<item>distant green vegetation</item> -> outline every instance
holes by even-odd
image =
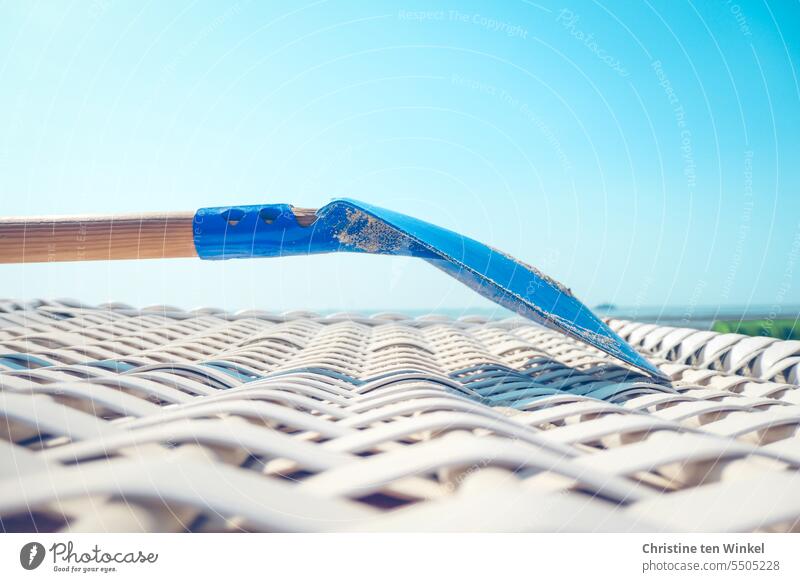
[[[752,336],[765,336],[783,339],[793,339],[800,340],[800,326],[797,319],[778,319],[774,320],[764,319],[758,320],[747,320],[743,321],[733,320],[723,320],[715,321],[712,327],[713,331],[725,333],[737,333]]]

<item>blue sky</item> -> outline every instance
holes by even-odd
[[[787,305],[800,303],[800,83],[800,5],[796,2],[440,2],[317,2],[292,4],[92,0],[85,2],[0,2],[0,198],[4,215],[197,209],[203,206],[282,202],[315,207],[334,197],[349,196],[427,219],[510,252],[570,286],[584,302],[648,306]],[[189,260],[0,266],[4,297],[73,297],[93,303],[118,299],[136,305],[165,303],[188,307],[340,310],[482,308],[488,303],[424,262],[403,258],[333,255],[253,261],[204,262]]]

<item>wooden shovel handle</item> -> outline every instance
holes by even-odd
[[[13,217],[0,219],[0,263],[18,263],[160,258],[197,256],[194,245],[192,228],[194,212],[174,212],[94,216]]]
[[[0,263],[17,263],[168,258],[197,256],[193,238],[193,226],[194,212],[172,212],[111,215],[97,215],[0,218]],[[316,209],[292,207],[292,211],[298,223],[303,226],[308,226],[316,220]]]

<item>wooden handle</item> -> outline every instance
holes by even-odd
[[[144,259],[197,256],[193,239],[193,212],[175,212],[96,216],[14,217],[0,219],[0,263],[17,263],[133,259]]]

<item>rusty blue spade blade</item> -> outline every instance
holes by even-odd
[[[412,256],[422,258],[460,281],[490,300],[514,312],[590,345],[659,379],[667,379],[662,373],[616,334],[573,295],[570,290],[534,268],[498,250],[459,234],[409,216],[349,199],[337,199],[317,211],[317,219],[307,227],[299,224],[290,205],[283,204],[206,208],[198,210],[194,219],[194,242],[199,256],[204,259],[220,259],[283,256],[332,252],[357,252]]]

